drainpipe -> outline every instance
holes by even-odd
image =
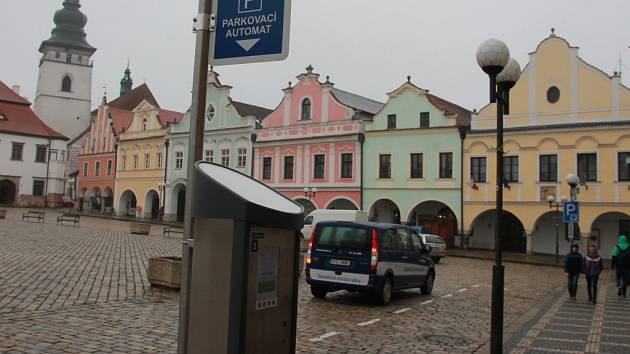
[[[168,162],[168,157],[169,153],[168,151],[169,145],[169,141],[170,140],[166,139],[165,144],[165,150],[164,177],[164,183],[162,201],[162,207],[163,209],[165,205],[166,189],[167,180]],[[165,209],[164,212],[165,214]]]
[[[460,247],[464,249],[464,193],[464,142],[466,135],[465,127],[459,127],[460,139]]]
[[[255,133],[251,133],[250,137],[251,143],[252,141],[251,154],[251,159],[250,164],[251,162],[250,171],[250,175],[253,179],[254,178],[254,174],[255,170],[254,171],[255,161],[255,152],[254,143],[256,142],[257,138],[257,134]]]
[[[363,163],[364,159],[363,154],[365,138],[365,134],[363,133],[359,133],[358,136],[358,140],[360,144],[360,150],[361,160],[357,162],[360,163],[360,210],[363,210],[364,199],[363,195],[364,187],[364,182]]]
[[[51,145],[51,140],[52,139],[48,138],[47,160],[46,175],[46,179],[44,195],[44,207],[48,208],[48,194],[49,176],[50,157]]]

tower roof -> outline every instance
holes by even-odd
[[[65,0],[63,3],[63,8],[55,12],[54,19],[55,27],[52,31],[49,39],[42,42],[39,51],[43,52],[46,47],[52,46],[85,51],[91,54],[95,52],[96,48],[92,47],[86,40],[86,35],[84,28],[87,22],[87,16],[78,9],[81,7],[78,0]]]
[[[131,72],[129,67],[129,63],[128,62],[126,70],[124,71],[124,75],[120,83],[120,96],[122,96],[126,93],[132,90],[133,82],[133,81],[131,77]]]

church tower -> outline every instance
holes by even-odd
[[[131,72],[129,66],[129,62],[126,69],[124,73],[124,77],[121,79],[120,86],[120,96],[122,96],[128,92],[132,90],[133,82],[132,78],[131,77]]]
[[[40,61],[37,87],[34,102],[34,112],[51,127],[71,139],[75,138],[89,126],[90,122],[92,82],[92,71],[93,65],[90,59],[96,50],[86,40],[86,35],[84,28],[87,22],[87,18],[80,10],[79,0],[65,0],[62,8],[55,13],[54,18],[55,27],[52,31],[50,38],[41,43],[39,50],[42,54]]]

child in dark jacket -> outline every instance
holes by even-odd
[[[587,283],[587,287],[588,293],[589,301],[596,305],[597,298],[598,284],[599,276],[603,270],[603,261],[598,253],[597,247],[594,244],[589,245],[587,254],[584,258],[584,270],[585,276]]]
[[[578,285],[579,275],[584,272],[584,263],[583,256],[579,252],[579,246],[576,244],[572,244],[570,249],[570,253],[566,254],[564,260],[564,271],[568,278],[568,289],[571,300],[575,301],[576,299],[577,289]]]

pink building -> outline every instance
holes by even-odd
[[[258,130],[254,150],[254,177],[275,188],[285,195],[304,205],[307,213],[314,209],[332,208],[337,209],[362,209],[361,192],[361,155],[363,136],[363,122],[372,118],[382,107],[382,103],[335,88],[333,83],[327,77],[325,82],[319,82],[319,74],[313,72],[313,68],[309,65],[305,73],[298,75],[298,84],[283,89],[284,98],[277,108],[263,120],[262,128]]]

